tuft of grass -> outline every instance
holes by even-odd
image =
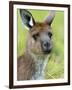
[[[63,78],[64,77],[63,73],[64,75],[64,65],[63,58],[59,57],[61,56],[55,56],[57,55],[53,54],[51,55],[46,68],[45,71],[46,75],[45,73],[45,78],[48,79],[52,79]]]
[[[48,79],[52,79],[63,78],[64,76],[64,12],[60,11],[56,11],[56,15],[52,24],[52,29],[53,35],[52,39],[53,37],[53,49],[48,62],[45,70],[45,78]],[[19,13],[19,9],[17,12],[18,17],[17,21],[18,19],[17,23],[18,22],[17,24],[18,28],[18,35],[17,44],[18,42],[17,47],[17,55],[19,56],[23,54],[25,50],[27,38],[28,31],[23,24]],[[48,16],[48,11],[46,10],[29,10],[32,14],[36,21],[42,22],[45,18],[46,17]]]

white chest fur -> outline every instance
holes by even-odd
[[[44,78],[46,65],[48,61],[48,57],[47,56],[45,57],[40,57],[42,56],[35,57],[33,54],[34,59],[36,64],[35,65],[36,68],[35,73],[32,77],[32,80],[43,80]]]

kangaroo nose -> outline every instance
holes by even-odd
[[[43,45],[43,47],[47,49],[49,46],[50,48],[50,43],[48,42],[44,42]]]
[[[42,49],[45,54],[47,54],[51,52],[52,46],[50,42],[46,41],[45,41],[40,45],[42,45]]]

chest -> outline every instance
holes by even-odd
[[[45,75],[45,70],[48,60],[48,58],[43,58],[37,57],[39,58],[35,58],[35,74],[32,76],[32,80],[43,80]]]

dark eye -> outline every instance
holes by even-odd
[[[33,37],[36,41],[38,36],[39,38],[39,33],[37,33],[33,35]]]
[[[52,33],[50,32],[48,32],[48,36],[51,38],[52,37]]]

